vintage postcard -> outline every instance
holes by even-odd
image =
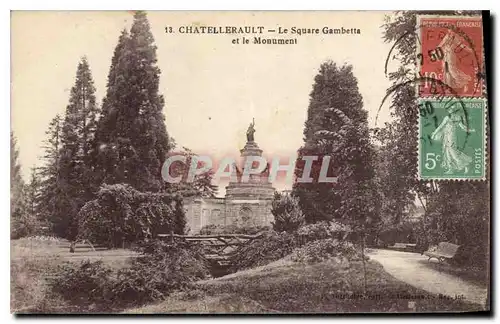
[[[11,23],[11,313],[20,314],[372,314],[490,312],[490,127],[487,77],[489,12],[476,11],[45,11],[11,11]]]

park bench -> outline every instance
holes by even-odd
[[[440,262],[442,262],[448,259],[452,259],[456,254],[460,246],[458,245],[447,242],[440,242],[437,247],[433,247],[423,253],[425,255],[429,257],[428,260],[429,262],[431,258],[435,258]]]
[[[414,252],[416,248],[416,244],[410,243],[394,243],[394,245],[387,247],[390,249],[401,251],[405,251]]]

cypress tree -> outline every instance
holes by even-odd
[[[299,150],[299,159],[296,166],[296,174],[299,178],[304,172],[304,163],[300,158],[305,155],[319,155],[319,161],[314,163],[311,177],[317,181],[310,183],[295,183],[293,194],[299,198],[299,203],[304,213],[306,222],[311,223],[324,220],[339,219],[351,224],[363,222],[369,218],[373,222],[378,215],[378,211],[374,179],[373,160],[373,149],[370,142],[367,118],[367,113],[363,108],[362,98],[359,92],[357,82],[350,65],[339,66],[333,62],[329,61],[322,64],[316,77],[310,97],[307,120],[305,124],[304,135],[304,144]],[[328,176],[337,176],[337,183],[321,183],[316,180],[319,178],[321,163],[325,157],[330,157],[330,166]]]
[[[22,194],[24,186],[24,182],[21,175],[21,167],[19,161],[19,150],[17,147],[17,141],[15,137],[13,132],[11,130],[10,137],[10,165],[11,187],[11,212],[15,212],[21,208]]]
[[[120,182],[117,172],[118,160],[118,152],[116,143],[117,141],[115,129],[119,112],[118,107],[118,102],[119,94],[116,90],[116,86],[117,82],[121,82],[124,76],[123,73],[117,78],[117,68],[119,60],[123,56],[129,39],[129,35],[126,29],[123,29],[120,36],[112,58],[111,65],[108,75],[107,82],[107,91],[102,104],[101,116],[98,122],[94,146],[93,155],[96,159],[98,167],[95,170],[94,174],[95,178],[93,182],[94,189],[99,188],[102,183],[114,184]]]
[[[72,88],[69,102],[62,127],[60,156],[58,164],[58,184],[60,189],[58,216],[56,234],[73,239],[76,235],[76,215],[83,204],[91,198],[90,186],[93,160],[89,159],[96,127],[97,109],[95,94],[95,89],[89,65],[85,57],[78,65],[75,84]]]
[[[11,220],[11,238],[16,238],[27,234],[26,233],[23,223],[24,224],[25,209],[23,196],[25,185],[21,175],[21,167],[19,161],[19,150],[17,146],[17,141],[12,130],[10,136],[10,171],[11,191],[10,198]]]
[[[41,185],[39,171],[37,167],[32,167],[31,170],[29,183],[26,186],[25,192],[26,210],[27,217],[29,220],[30,228],[31,232],[35,232],[38,228],[39,229],[43,221],[41,216],[40,209],[40,193]]]
[[[105,172],[104,181],[109,184],[120,183],[126,183],[131,185],[139,191],[160,191],[164,186],[161,176],[161,166],[170,148],[169,139],[166,129],[162,111],[164,104],[163,97],[158,93],[160,71],[157,66],[156,49],[145,12],[135,12],[134,20],[129,36],[123,31],[115,51],[108,77],[108,86],[103,108],[103,116],[100,121],[98,140],[96,144],[99,149],[99,162]]]
[[[43,145],[44,153],[42,157],[43,163],[39,168],[40,184],[40,188],[39,207],[40,217],[53,225],[57,226],[59,213],[59,200],[62,195],[59,184],[59,160],[61,147],[62,120],[59,114],[52,119],[46,132],[47,137],[44,141]]]

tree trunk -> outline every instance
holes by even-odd
[[[364,281],[363,292],[366,297],[367,287],[367,280],[366,269],[365,250],[365,234],[363,233],[361,241],[361,250],[363,267],[363,271]]]

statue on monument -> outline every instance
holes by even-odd
[[[247,137],[247,142],[254,142],[255,124],[254,117],[253,120],[251,124],[249,126],[246,133]]]

